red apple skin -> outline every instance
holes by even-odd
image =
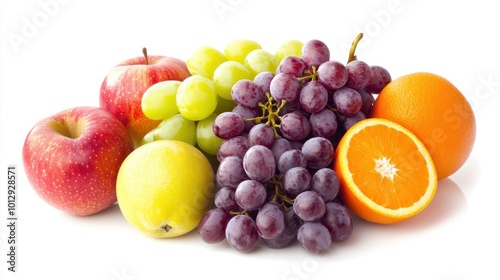
[[[141,107],[141,103],[142,97],[147,89],[154,84],[161,81],[172,80],[182,81],[191,75],[185,62],[179,59],[171,57],[154,55],[148,57],[147,65],[145,56],[128,59],[124,61],[113,68],[106,76],[101,86],[100,93],[100,107],[104,108],[117,117],[126,127],[134,143],[135,147],[139,146],[142,139],[148,132],[157,127],[160,121],[148,119],[143,113]]]
[[[35,124],[26,137],[23,147],[22,154],[24,169],[31,185],[41,198],[54,207],[71,214],[78,216],[84,216],[97,213],[111,206],[117,201],[116,192],[116,180],[119,169],[123,161],[134,149],[133,144],[124,125],[115,117],[104,109],[97,107],[85,107],[81,106],[65,110],[44,119]]]

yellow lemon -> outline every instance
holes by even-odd
[[[195,147],[186,143],[174,140],[159,140],[141,146],[132,152],[123,162],[118,173],[117,184],[117,196],[119,207],[127,221],[141,231],[152,237],[161,238],[167,238],[179,236],[187,233],[196,228],[204,214],[212,205],[215,189],[214,172],[208,159]]]

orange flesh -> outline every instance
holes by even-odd
[[[375,125],[365,128],[354,135],[349,144],[349,149],[347,153],[348,167],[358,188],[364,195],[372,200],[377,204],[388,209],[395,209],[410,207],[424,195],[429,184],[429,174],[426,160],[420,153],[416,144],[402,132],[384,125]],[[371,131],[376,129],[378,132]]]

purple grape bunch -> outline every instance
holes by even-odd
[[[231,95],[237,105],[232,112],[221,113],[214,121],[213,129],[215,134],[224,140],[217,153],[219,164],[216,173],[217,192],[214,201],[214,208],[206,213],[199,224],[198,231],[202,239],[208,243],[218,243],[226,239],[231,247],[242,252],[252,251],[260,242],[271,248],[283,248],[297,242],[307,251],[313,253],[322,253],[328,250],[333,243],[343,242],[349,239],[353,230],[352,217],[337,196],[340,189],[339,180],[333,168],[334,149],[345,132],[357,122],[368,117],[375,97],[391,79],[388,71],[381,66],[370,66],[354,57],[354,51],[362,35],[353,42],[347,65],[331,59],[329,49],[321,40],[310,40],[304,44],[301,57],[289,56],[282,60],[275,73],[262,72],[252,80],[241,80],[234,85]]]

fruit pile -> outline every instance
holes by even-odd
[[[95,214],[117,203],[127,221],[145,234],[158,238],[169,238],[185,234],[196,229],[206,243],[218,243],[224,240],[234,249],[244,252],[252,251],[260,242],[271,248],[284,248],[296,241],[308,252],[317,253],[328,251],[332,244],[349,240],[353,231],[353,214],[367,221],[388,224],[404,221],[423,211],[433,199],[439,180],[450,176],[464,164],[471,152],[475,137],[475,119],[471,108],[464,96],[449,81],[435,74],[418,72],[392,79],[387,69],[357,59],[355,52],[362,33],[354,39],[346,64],[331,58],[328,46],[320,40],[284,42],[273,55],[255,41],[242,39],[231,41],[222,52],[212,47],[198,47],[185,61],[172,57],[148,55],[145,48],[142,56],[123,61],[108,73],[101,85],[100,107],[77,107],[68,109],[37,122],[27,135],[23,148],[23,162],[28,179],[35,190],[46,202],[63,211],[78,216]]]

